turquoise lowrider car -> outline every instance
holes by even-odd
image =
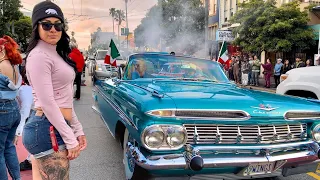
[[[215,178],[217,174],[222,174],[232,179],[243,179],[247,178],[285,176],[316,171],[319,159],[320,126],[320,106],[319,102],[245,89],[238,87],[229,81],[223,72],[218,63],[201,59],[149,53],[130,55],[128,63],[119,79],[98,80],[93,90],[93,96],[95,100],[94,109],[99,113],[113,136],[120,141],[123,148],[124,165],[126,179],[144,179],[161,176],[188,179],[193,176],[203,176]]]

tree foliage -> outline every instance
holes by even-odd
[[[136,46],[148,46],[158,48],[161,40],[162,46],[167,46],[171,47],[177,51],[195,51],[200,44],[203,44],[204,38],[205,14],[205,9],[202,4],[200,0],[159,0],[157,5],[153,6],[142,20],[140,25],[136,28],[134,32],[135,36],[135,42]]]
[[[267,51],[270,52],[288,52],[292,50],[296,50],[301,51],[309,48],[314,42],[314,35],[313,30],[307,28],[307,23],[309,20],[308,15],[306,11],[300,11],[299,2],[296,1],[284,4],[278,8],[274,5],[277,3],[273,0],[263,1],[265,0],[252,0],[240,4],[240,9],[231,20],[232,23],[240,23],[241,25],[233,30],[237,37],[234,43],[243,47],[244,51],[251,52]]]
[[[13,36],[12,33],[12,26],[14,23],[14,21],[16,21],[20,19],[23,15],[19,10],[20,7],[22,7],[20,3],[20,0],[5,0],[1,1],[3,2],[0,9],[2,8],[3,12],[3,15],[0,11],[0,36],[7,35]]]
[[[15,34],[17,37],[16,39],[19,44],[21,44],[21,47],[20,47],[22,51],[26,50],[28,45],[29,38],[31,37],[32,31],[32,21],[30,17],[25,16],[14,22],[15,30]]]

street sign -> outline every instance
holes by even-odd
[[[232,31],[226,30],[218,30],[216,36],[217,41],[225,41],[229,42],[234,40],[235,38],[233,34],[232,35]]]
[[[121,28],[121,36],[127,36],[129,33],[129,28]]]

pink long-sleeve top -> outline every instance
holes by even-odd
[[[49,121],[57,130],[60,134],[63,140],[66,145],[67,149],[72,149],[78,145],[77,137],[84,134],[82,126],[75,113],[73,105],[73,84],[75,76],[74,69],[66,63],[56,51],[56,46],[52,45],[40,40],[37,45],[29,54],[26,65],[27,73],[27,77],[33,90],[34,104],[34,108],[41,108]],[[72,108],[72,119],[69,126],[66,122],[59,108]]]

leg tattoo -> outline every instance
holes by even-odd
[[[63,152],[54,153],[41,158],[37,159],[37,161],[39,165],[39,169],[42,179],[43,180],[69,180],[69,161],[67,158],[67,151],[61,151]]]

